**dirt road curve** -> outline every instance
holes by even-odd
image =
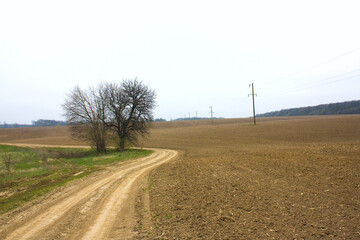
[[[33,204],[20,211],[9,214],[0,218],[0,239],[109,239],[124,239],[131,238],[134,234],[134,228],[136,221],[134,216],[135,198],[137,192],[141,190],[140,180],[147,175],[150,170],[168,161],[176,156],[177,152],[172,150],[156,149],[151,149],[155,152],[150,156],[122,163],[115,167],[110,168],[105,171],[81,180],[66,187],[35,204]]]

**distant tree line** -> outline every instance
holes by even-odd
[[[165,122],[168,120],[161,118],[157,118],[153,121],[156,122]]]
[[[5,122],[2,124],[0,124],[0,128],[17,128],[28,127],[32,127],[32,125],[28,124],[21,124],[13,123],[9,124]]]
[[[211,118],[205,117],[196,117],[186,118],[187,117],[183,118],[172,119],[169,121],[179,121],[194,120],[210,120]],[[157,118],[152,121],[156,122],[165,122],[168,120],[161,118]],[[225,119],[221,117],[216,117],[214,118],[212,119]]]
[[[64,121],[48,120],[42,119],[40,119],[36,121],[32,121],[32,126],[40,127],[45,126],[64,126],[68,124]]]
[[[352,114],[360,114],[360,100],[355,100],[357,101],[350,101],[338,103],[325,104],[316,106],[296,108],[288,109],[260,114],[256,115],[259,117],[266,117],[289,116],[297,116],[320,115],[329,115]]]
[[[0,128],[14,128],[33,127],[38,127],[57,126],[64,126],[68,124],[64,121],[50,120],[42,119],[38,119],[40,120],[32,121],[32,124],[21,124],[13,123],[9,124],[5,122],[2,124],[0,124]]]
[[[212,118],[202,117],[196,117],[188,118],[184,117],[186,118],[179,118],[172,120],[174,121],[178,121],[193,120],[209,120]],[[225,118],[219,117],[215,117],[212,119],[223,119]]]

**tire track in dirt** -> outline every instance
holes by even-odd
[[[11,229],[3,239],[47,239],[51,238],[78,239],[103,239],[110,235],[113,230],[115,223],[119,225],[119,213],[122,213],[121,219],[129,219],[134,218],[134,211],[128,210],[135,207],[135,202],[127,201],[130,195],[137,191],[137,180],[145,175],[152,169],[170,160],[176,156],[177,152],[172,150],[156,149],[151,149],[155,152],[149,156],[131,161],[106,174],[102,174],[90,182],[82,184],[60,201],[56,201],[55,203],[33,215],[28,219],[23,219],[21,223],[17,222],[10,224],[12,226],[3,226],[2,229]],[[126,224],[122,229],[122,238],[133,235],[133,226],[130,224]],[[133,216],[123,216],[124,213],[132,215]]]

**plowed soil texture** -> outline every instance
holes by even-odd
[[[226,120],[200,123],[190,122],[162,124],[152,131],[149,139],[145,142],[145,146],[162,147],[179,150],[182,154],[176,159],[155,169],[150,178],[150,196],[152,219],[152,236],[164,239],[360,239],[360,116],[335,116],[329,117],[258,119],[258,125],[252,127],[251,120]]]
[[[139,147],[153,147],[177,150],[178,156],[151,171],[134,199],[135,205],[133,231],[130,238],[145,239],[360,239],[360,115],[341,116],[286,117],[278,118],[259,118],[256,126],[251,124],[252,119],[230,119],[153,123],[149,136],[139,141]],[[44,132],[33,137],[24,130],[0,130],[0,142],[47,144],[47,138],[51,144],[64,144],[66,128],[43,128]]]

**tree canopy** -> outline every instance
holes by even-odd
[[[146,85],[136,79],[125,80],[119,83],[103,83],[98,85],[97,88],[90,88],[86,91],[82,90],[78,86],[73,89],[68,96],[63,107],[67,121],[71,127],[72,136],[75,138],[86,140],[96,147],[99,153],[106,151],[106,143],[112,140],[114,140],[120,151],[124,151],[126,142],[135,142],[138,135],[143,135],[147,133],[148,125],[153,119],[153,110],[155,107],[155,92]]]

